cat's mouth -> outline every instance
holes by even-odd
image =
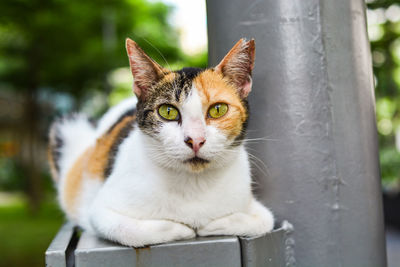
[[[210,162],[209,160],[205,159],[195,156],[195,157],[185,160],[184,163],[188,163],[194,165],[204,165]]]

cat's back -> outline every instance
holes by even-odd
[[[97,137],[100,137],[108,131],[116,124],[122,119],[127,116],[134,114],[136,110],[137,99],[136,97],[132,97],[122,101],[116,105],[110,108],[101,118],[97,123],[96,132]]]

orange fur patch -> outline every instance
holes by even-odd
[[[105,134],[98,139],[93,153],[88,162],[87,171],[91,173],[93,177],[97,177],[102,179],[106,178],[103,176],[110,155],[110,151],[113,145],[116,141],[121,131],[128,123],[132,123],[135,119],[135,115],[127,116],[116,125],[115,125],[111,131]]]
[[[206,168],[208,164],[206,163],[199,163],[195,164],[189,163],[190,165],[191,170],[194,172],[198,172],[198,173],[202,171]]]
[[[75,217],[76,215],[76,198],[80,189],[82,185],[83,176],[86,164],[89,158],[93,151],[93,148],[88,148],[75,162],[71,169],[68,172],[65,178],[66,182],[63,189],[63,196],[67,212],[70,216]]]
[[[206,124],[213,125],[224,132],[229,138],[233,138],[240,134],[242,128],[242,124],[247,118],[247,113],[243,105],[236,89],[229,81],[224,78],[220,72],[210,70],[206,70],[194,79],[193,84],[197,89],[202,100],[203,107],[207,110],[204,110],[206,117]],[[229,108],[227,114],[217,119],[207,117],[208,108],[212,105],[219,102],[226,103]]]
[[[109,131],[99,138],[94,146],[89,148],[77,159],[72,167],[69,171],[66,178],[66,182],[64,190],[64,198],[66,205],[67,212],[72,215],[76,213],[76,199],[79,195],[83,179],[99,179],[103,181],[105,179],[104,175],[109,159],[112,147],[117,140],[121,131],[128,123],[132,123],[135,119],[135,114],[124,118]]]

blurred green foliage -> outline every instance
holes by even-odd
[[[368,12],[368,28],[371,44],[371,48],[374,74],[376,79],[376,103],[377,123],[379,135],[381,171],[382,179],[384,186],[394,187],[398,188],[400,180],[400,111],[399,113],[400,105],[400,4],[398,0],[367,0]]]
[[[1,238],[0,247],[0,267],[22,266],[39,267],[45,266],[44,259],[44,252],[59,229],[61,224],[64,220],[64,216],[55,203],[51,203],[47,202],[42,205],[37,215],[32,217],[24,202],[18,202],[11,205],[5,206],[0,206],[0,234]]]
[[[5,191],[17,191],[25,187],[25,180],[19,178],[24,174],[24,173],[18,161],[14,160],[12,159],[14,158],[5,157],[1,157],[0,160],[0,188]]]
[[[15,90],[32,90],[40,87],[59,92],[67,92],[79,99],[84,95],[90,94],[92,90],[99,90],[106,93],[109,89],[105,79],[106,75],[110,70],[127,65],[127,59],[124,44],[125,37],[130,37],[136,40],[145,51],[156,60],[160,60],[160,51],[167,61],[176,61],[183,57],[177,45],[178,35],[168,22],[168,15],[171,8],[161,3],[149,3],[144,0],[115,0],[111,1],[101,0],[84,1],[68,0],[5,0],[0,2],[0,76],[3,86]]]

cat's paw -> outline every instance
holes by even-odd
[[[191,228],[183,224],[171,221],[165,220],[158,220],[160,221],[156,221],[156,225],[152,226],[155,227],[154,233],[159,233],[161,234],[160,238],[162,242],[166,242],[176,240],[187,239],[194,238],[196,235],[195,231]]]
[[[269,214],[272,216],[265,216],[261,217],[256,215],[251,215],[243,213],[235,213],[228,216],[217,219],[211,222],[203,227],[199,228],[197,232],[199,236],[222,235],[231,235],[246,236],[250,237],[257,236],[265,234],[269,232],[273,229],[274,222],[272,214]]]
[[[93,208],[89,221],[97,235],[109,240],[117,242],[123,245],[138,247],[183,239],[195,238],[195,231],[186,225],[168,220],[147,219],[138,219],[123,215],[119,212],[99,206]]]

